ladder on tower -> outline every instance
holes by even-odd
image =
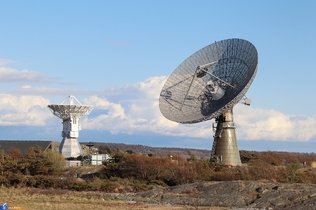
[[[211,159],[212,161],[210,162],[214,162],[215,157],[216,159],[215,155],[216,155],[215,151],[217,143],[217,139],[219,138],[214,138],[212,149],[211,154]]]
[[[214,123],[213,125],[214,137],[213,135],[214,139],[211,153],[211,162],[218,162],[216,155],[216,151],[217,143],[221,136],[222,130],[222,126],[218,127],[218,124],[219,118],[215,118],[215,120],[216,126]]]

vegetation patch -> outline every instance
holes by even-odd
[[[104,162],[103,166],[83,166],[79,167],[65,168],[65,159],[58,153],[51,151],[44,152],[38,147],[31,147],[25,155],[15,148],[11,149],[8,154],[0,149],[0,186],[4,187],[50,189],[65,189],[75,191],[96,191],[110,193],[135,192],[146,191],[158,185],[165,187],[192,183],[198,181],[227,181],[240,180],[274,182],[287,183],[316,183],[316,170],[313,166],[316,161],[316,154],[273,152],[269,151],[265,152],[245,151],[239,151],[243,165],[237,167],[227,168],[224,164],[216,163],[212,163],[208,160],[198,158],[189,150],[187,150],[189,158],[185,158],[174,154],[169,154],[164,156],[139,154],[129,150],[125,152],[121,150],[115,152],[111,151],[114,160],[110,162]]]

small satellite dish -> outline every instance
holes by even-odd
[[[250,99],[246,98],[245,94],[255,77],[257,71],[258,57],[257,51],[253,44],[243,39],[228,39],[213,43],[203,48],[196,52],[181,63],[168,78],[161,91],[159,99],[159,108],[164,117],[172,121],[186,124],[197,123],[215,118],[216,125],[211,160],[219,161],[233,165],[241,165],[235,132],[235,128],[233,120],[232,111],[233,107],[244,98],[244,104],[250,105]]]

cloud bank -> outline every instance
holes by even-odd
[[[122,95],[125,92],[134,92],[134,99],[115,103],[109,101],[105,98],[101,98],[94,96],[86,100],[86,103],[92,102],[96,109],[101,109],[106,112],[95,117],[86,118],[83,123],[85,129],[98,130],[107,130],[114,134],[119,133],[127,133],[131,134],[141,132],[149,132],[161,135],[182,136],[202,138],[209,138],[213,136],[212,125],[212,121],[205,122],[187,125],[175,123],[164,118],[159,111],[158,97],[161,89],[167,77],[152,77],[143,82],[132,85],[117,88]],[[266,110],[245,106],[241,104],[237,104],[234,109],[234,116],[237,127],[236,131],[239,140],[257,140],[290,141],[309,141],[316,140],[316,115],[312,116],[289,116],[275,110]]]
[[[39,96],[16,96],[5,94],[0,94],[0,126],[19,126],[23,125],[26,126],[44,126],[49,124],[48,120],[51,116],[49,111],[46,106],[51,102],[49,100]]]
[[[266,110],[249,107],[239,105],[235,107],[235,121],[238,126],[237,130],[240,138],[246,140],[265,140],[288,141],[305,141],[316,140],[316,115],[310,116],[304,116],[286,115],[278,111],[274,110]]]
[[[108,87],[101,91],[99,90],[94,92],[95,94],[83,100],[82,103],[88,105],[93,105],[94,108],[89,116],[81,119],[82,128],[96,132],[101,131],[108,131],[115,135],[120,133],[127,134],[151,133],[155,135],[180,136],[209,139],[213,137],[212,121],[205,122],[187,125],[175,123],[164,118],[159,111],[159,104],[158,100],[160,91],[167,77],[152,77],[142,82],[118,87]],[[237,104],[234,109],[234,117],[237,127],[236,131],[238,140],[257,140],[288,141],[316,141],[316,115],[312,116],[291,116],[275,110],[266,110]],[[32,87],[24,86],[24,89],[29,90],[28,94],[19,96],[7,94],[0,94],[0,126],[37,126],[41,127],[46,126],[56,127],[56,129],[61,129],[59,120],[54,117],[47,107],[50,102],[48,98],[31,94]],[[32,74],[24,77],[27,78],[44,77],[36,73],[26,72],[24,74]],[[22,79],[24,73],[20,72],[19,74]],[[60,95],[61,102],[65,95]]]

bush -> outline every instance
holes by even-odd
[[[240,158],[242,163],[247,163],[252,160],[258,159],[258,153],[253,151],[249,151],[241,150],[239,151],[240,155]]]
[[[143,181],[149,183],[153,180],[160,181],[160,183],[164,183],[170,185],[174,185],[188,183],[192,182],[195,180],[210,180],[212,172],[212,167],[209,161],[193,159],[193,158],[188,161],[180,157],[175,156],[172,160],[168,157],[154,156],[149,156],[137,154],[133,153],[129,154],[124,153],[124,156],[120,155],[120,161],[116,163],[110,163],[106,164],[106,167],[102,174],[109,179],[114,176],[122,178],[131,178],[135,180]]]
[[[36,179],[35,186],[33,187],[42,188],[54,188],[58,186],[58,181],[59,181],[58,177],[52,176],[36,175],[35,177],[34,175],[35,181]]]
[[[100,189],[101,191],[108,192],[113,192],[114,190],[117,186],[118,185],[114,183],[116,182],[112,182],[110,181],[106,180],[101,184]]]
[[[75,181],[71,183],[70,183],[68,187],[68,189],[79,191],[87,190],[88,189],[88,185],[87,182],[83,182]]]

